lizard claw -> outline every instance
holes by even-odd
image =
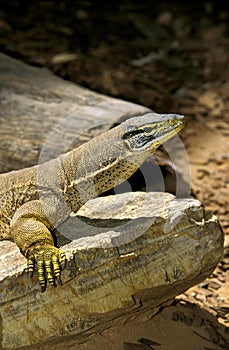
[[[63,260],[60,265],[62,271],[63,270],[65,269],[67,264],[67,259],[65,258],[67,257],[63,258]],[[65,256],[65,253],[64,254]]]
[[[36,244],[30,248],[28,254],[27,253],[29,275],[32,277],[36,263],[38,274],[38,278],[41,288],[41,292],[45,292],[47,285],[47,281],[52,286],[56,287],[56,280],[62,286],[62,282],[60,276],[61,275],[62,265],[66,267],[66,257],[65,252],[49,244]]]

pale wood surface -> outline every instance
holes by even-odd
[[[5,172],[30,166],[38,163],[40,151],[46,141],[46,159],[52,158],[74,146],[86,141],[97,133],[110,127],[113,123],[137,114],[142,114],[148,111],[145,107],[99,94],[55,76],[46,69],[29,66],[4,54],[0,54],[0,172]],[[85,130],[82,136],[76,140],[77,135]],[[54,132],[50,138],[49,132]],[[96,129],[90,131],[90,127]]]
[[[89,202],[79,213],[83,219],[83,223],[76,217],[59,228],[60,232],[68,236],[69,231],[75,240],[62,248],[67,252],[68,264],[62,278],[64,285],[56,288],[49,288],[44,294],[40,294],[36,275],[31,283],[25,272],[26,262],[15,247],[5,245],[0,262],[0,268],[3,272],[0,281],[2,330],[2,347],[11,349],[38,343],[51,344],[54,335],[56,342],[63,342],[63,349],[67,348],[64,335],[76,345],[89,340],[91,335],[114,326],[119,322],[126,323],[131,315],[141,314],[150,309],[152,316],[164,304],[193,285],[199,283],[211,274],[222,255],[223,249],[223,234],[215,217],[205,212],[199,201],[190,199],[177,200],[169,193],[134,192],[125,194],[101,198]]]

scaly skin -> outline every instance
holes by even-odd
[[[181,130],[184,124],[185,117],[176,115],[159,115],[155,113],[149,113],[143,116],[131,118],[113,129],[107,131],[76,149],[48,162],[41,165],[0,175],[0,240],[8,239],[16,243],[23,255],[27,258],[29,271],[32,276],[36,264],[38,271],[38,276],[42,293],[46,288],[47,280],[51,286],[56,284],[56,280],[60,282],[61,266],[65,265],[66,257],[64,252],[54,246],[52,231],[69,216],[70,212],[77,212],[81,206],[89,200],[121,183],[129,178],[150,155],[155,152],[158,146],[169,139]]]

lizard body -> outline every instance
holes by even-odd
[[[65,253],[54,246],[52,234],[53,229],[66,219],[72,212],[76,213],[82,205],[91,199],[128,179],[153,152],[163,143],[179,132],[184,125],[185,117],[178,115],[161,115],[154,113],[149,113],[143,116],[131,118],[116,127],[105,132],[79,147],[48,162],[28,168],[0,175],[0,240],[8,239],[16,243],[23,255],[27,258],[29,270],[32,274],[36,263],[38,270],[38,278],[43,292],[48,280],[50,284],[55,285],[56,278],[61,283],[60,277],[61,265],[66,259]]]

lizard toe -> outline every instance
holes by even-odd
[[[53,270],[55,277],[58,282],[58,284],[62,285],[62,282],[60,277],[61,273],[61,269],[62,270],[65,268],[66,264],[66,256],[64,251],[60,250],[59,249],[58,254],[53,254],[52,259],[52,264]]]
[[[47,283],[45,271],[45,265],[44,260],[42,255],[41,255],[39,256],[38,257],[36,263],[37,264],[38,278],[40,284],[41,290],[41,292],[44,292],[46,289]]]
[[[35,265],[35,259],[33,255],[31,255],[28,257],[27,264],[27,269],[29,273],[29,277],[32,278],[33,276]]]

